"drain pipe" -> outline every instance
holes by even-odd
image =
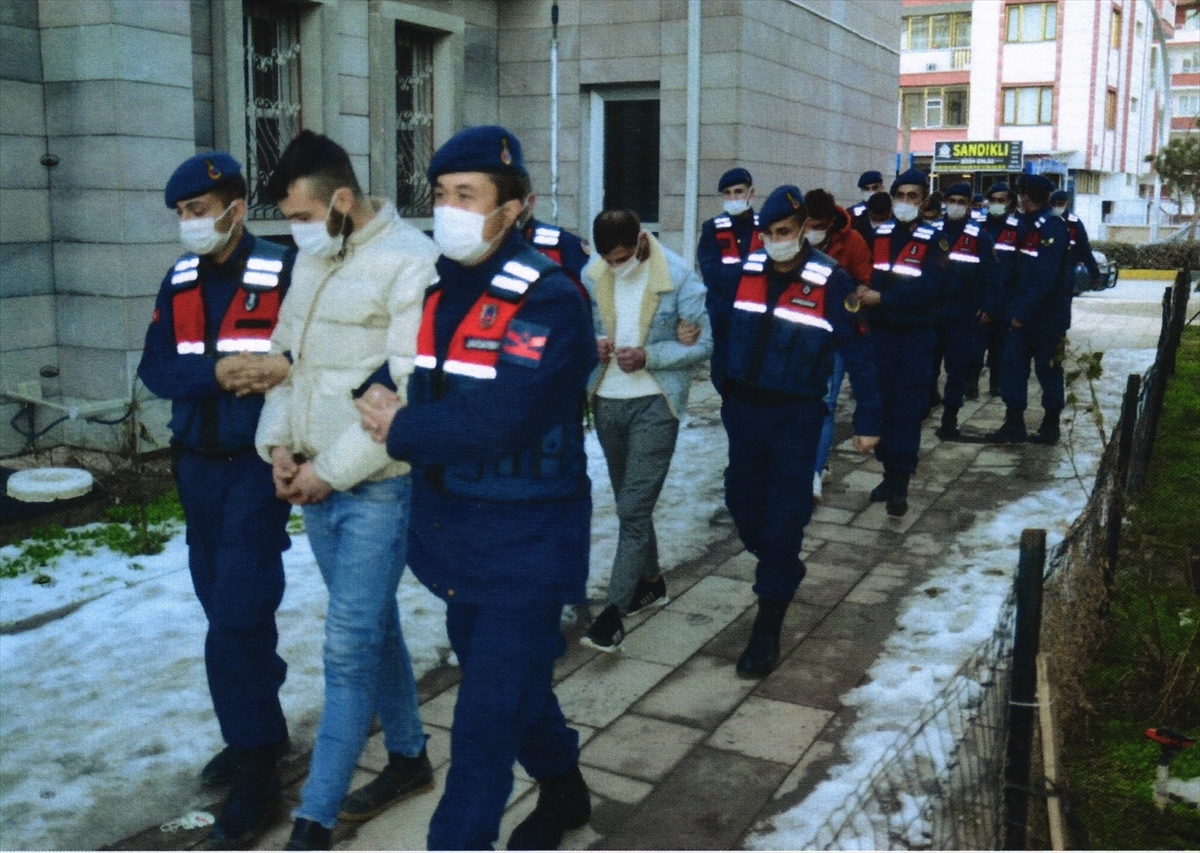
[[[682,242],[681,247],[683,256],[690,259],[694,257],[697,236],[698,218],[698,177],[699,143],[701,20],[701,0],[689,0],[687,18],[687,73],[686,112],[684,214]]]
[[[559,219],[558,190],[558,49],[557,31],[559,16],[559,3],[553,2],[551,8],[552,37],[551,46],[551,78],[550,82],[551,92],[551,127],[550,150],[551,186],[551,221],[557,226]]]

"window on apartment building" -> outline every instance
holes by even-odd
[[[300,74],[300,30],[299,9],[295,5],[264,0],[245,0],[243,7],[243,42],[245,73],[246,137],[245,175],[250,193],[250,219],[279,218],[278,209],[264,198],[263,189],[283,149],[301,129]]]
[[[1006,42],[1028,42],[1051,41],[1056,39],[1057,12],[1057,2],[1031,3],[1010,4],[1006,10]]]
[[[1175,96],[1174,100],[1173,115],[1179,117],[1194,116],[1200,113],[1200,93],[1181,93]]]
[[[968,119],[969,90],[965,88],[933,87],[907,90],[902,92],[901,105],[901,120],[910,128],[966,127]]]
[[[1178,73],[1188,74],[1200,72],[1200,48],[1193,48],[1178,53]]]
[[[1003,125],[1046,125],[1052,123],[1053,101],[1053,87],[1039,87],[1012,88],[1004,90],[1004,106]]]
[[[971,16],[969,12],[937,15],[921,15],[904,18],[902,22],[901,49],[917,51],[958,47],[969,47],[971,43]]]
[[[1075,183],[1075,195],[1095,195],[1100,193],[1100,173],[1095,171],[1078,171],[1074,173]]]
[[[1109,43],[1111,48],[1119,49],[1121,45],[1122,13],[1120,9],[1114,8],[1111,10],[1110,27],[1110,36]]]
[[[1105,128],[1108,130],[1116,130],[1117,124],[1117,91],[1110,89],[1106,92],[1105,103]]]
[[[408,217],[432,217],[432,201],[431,188],[426,177],[427,168],[434,151],[434,81],[433,58],[435,37],[433,33],[397,22],[395,26],[396,129],[396,204],[401,215]]]

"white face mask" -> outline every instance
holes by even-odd
[[[915,205],[905,202],[895,202],[893,205],[893,216],[899,221],[905,223],[914,221],[919,216],[919,208]]]
[[[790,240],[776,241],[768,240],[764,238],[763,243],[764,250],[773,262],[784,263],[791,261],[798,255],[800,250],[800,235]]]
[[[188,219],[181,219],[179,223],[180,241],[187,250],[198,255],[208,255],[218,253],[228,242],[234,230],[232,226],[225,232],[221,232],[216,229],[216,222],[227,214],[237,202],[231,203],[219,216]]]
[[[863,202],[868,202],[873,194],[878,191],[863,191],[862,198]]]
[[[946,217],[951,220],[962,220],[967,216],[968,206],[963,204],[946,204]]]
[[[503,230],[491,240],[484,239],[483,234],[488,219],[501,211],[500,207],[486,215],[446,205],[434,207],[434,239],[443,255],[466,266],[474,265],[484,258],[503,234]]]
[[[619,265],[612,267],[615,279],[622,282],[629,282],[636,278],[642,263],[634,256]]]
[[[299,251],[317,258],[329,258],[341,251],[344,240],[342,233],[332,237],[328,232],[327,222],[334,209],[332,199],[329,210],[324,220],[320,222],[312,222],[302,223],[294,222],[290,224],[291,233]]]
[[[749,209],[749,201],[745,199],[728,199],[723,202],[723,209],[729,216],[737,216],[745,212]]]
[[[1053,213],[1058,216],[1065,218],[1066,212],[1066,207],[1064,206],[1060,207],[1056,206],[1051,208]]]
[[[987,209],[988,214],[993,217],[1000,217],[1006,215],[1007,211],[1007,207],[1005,204],[993,202],[988,204]]]
[[[821,230],[813,229],[806,232],[806,240],[813,246],[818,246],[824,243],[828,235],[827,229]]]

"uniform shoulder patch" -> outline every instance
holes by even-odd
[[[540,364],[550,330],[549,327],[516,319],[509,323],[500,353],[500,360],[508,363],[535,369]]]

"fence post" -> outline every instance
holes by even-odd
[[[1140,390],[1140,374],[1129,374],[1121,408],[1117,459],[1112,478],[1112,489],[1105,526],[1107,537],[1107,561],[1104,577],[1106,586],[1110,591],[1116,570],[1122,519],[1124,514],[1126,482],[1128,474],[1137,414],[1138,395]]]
[[[1016,610],[1010,700],[1006,771],[1004,850],[1026,850],[1027,821],[1030,786],[1029,778],[1033,740],[1037,674],[1036,660],[1039,650],[1043,580],[1046,555],[1046,531],[1042,529],[1024,529],[1021,536],[1019,565],[1016,581]]]

